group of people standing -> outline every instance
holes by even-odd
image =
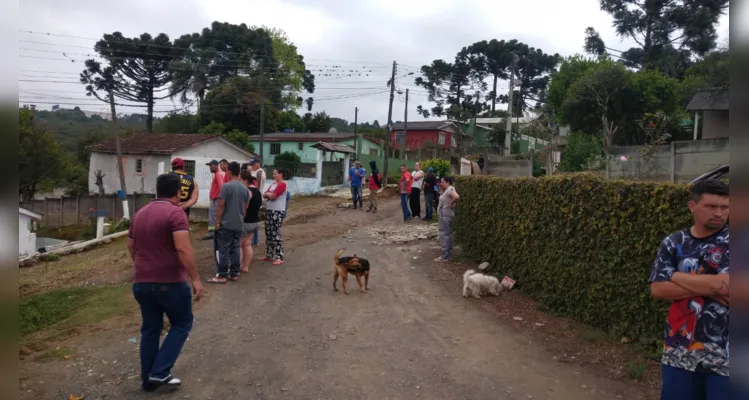
[[[452,223],[455,216],[454,204],[460,197],[455,189],[453,178],[448,176],[438,177],[430,166],[425,173],[422,169],[420,162],[415,162],[413,172],[409,172],[405,164],[400,166],[401,176],[398,186],[404,222],[414,219],[420,219],[424,221],[432,221],[434,209],[437,209],[439,221],[438,226],[442,250],[442,254],[434,261],[443,262],[451,260],[453,243],[452,232]],[[369,207],[366,211],[376,213],[378,201],[377,193],[382,187],[381,175],[374,160],[369,163],[371,170],[369,176],[359,161],[355,161],[349,172],[348,182],[350,187],[354,209],[363,209],[362,185],[365,180],[369,183]],[[425,214],[421,219],[421,203],[422,191],[424,196]]]

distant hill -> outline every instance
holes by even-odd
[[[51,131],[60,144],[69,152],[76,152],[79,142],[90,140],[95,137],[102,139],[110,137],[112,128],[108,114],[85,112],[77,107],[73,109],[60,109],[52,111],[42,110],[34,111],[35,120]],[[118,125],[123,132],[132,131],[143,131],[146,127],[146,116],[141,114],[122,115],[118,120]]]

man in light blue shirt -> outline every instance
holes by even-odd
[[[350,169],[349,174],[348,180],[349,180],[352,197],[353,204],[355,210],[357,207],[357,201],[359,210],[363,209],[362,182],[366,172],[364,168],[361,167],[361,163],[359,161],[355,161],[355,166]]]

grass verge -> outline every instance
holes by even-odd
[[[45,340],[53,339],[59,333],[101,321],[122,313],[128,306],[128,302],[124,298],[129,291],[131,285],[123,285],[109,286],[94,288],[79,288],[59,289],[44,293],[30,296],[21,300],[19,309],[20,319],[20,325],[19,329],[22,343],[29,343],[34,337],[43,336]]]

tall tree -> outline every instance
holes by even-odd
[[[19,109],[19,194],[26,200],[32,199],[34,195],[42,184],[58,181],[64,178],[69,163],[64,151],[49,131],[35,123],[33,113],[29,108],[26,107]]]
[[[148,32],[134,38],[126,38],[119,31],[112,34],[106,34],[95,45],[94,50],[109,64],[112,74],[122,81],[111,88],[115,97],[121,99],[138,103],[144,103],[147,113],[146,129],[149,133],[153,132],[153,109],[155,101],[171,97],[179,88],[170,87],[173,77],[173,73],[169,67],[175,58],[181,55],[182,50],[174,46],[169,37],[162,33],[153,38]],[[91,71],[91,67],[96,61],[88,59],[86,70],[82,73],[82,77]]]
[[[476,67],[478,63],[476,55],[471,53],[468,48],[463,48],[456,56],[452,64],[443,60],[434,60],[431,65],[425,65],[420,68],[422,76],[415,79],[415,84],[427,90],[428,94],[428,100],[437,104],[429,110],[420,105],[417,108],[417,112],[426,118],[431,115],[464,121],[473,116],[476,105],[476,100],[482,97],[482,93],[486,92],[487,85],[483,80],[487,74],[481,69]],[[482,109],[485,103],[480,101]]]
[[[308,126],[308,130],[311,132],[328,132],[332,126],[332,121],[329,115],[323,111],[314,114],[311,119]]]
[[[656,69],[672,77],[680,78],[689,65],[689,58],[691,54],[703,55],[715,48],[717,39],[716,26],[720,17],[728,7],[729,0],[600,0],[601,9],[611,15],[618,36],[631,39],[639,45],[622,52],[620,56],[625,65],[637,68]],[[607,48],[595,29],[589,26],[586,30],[585,50],[598,56],[612,49]]]
[[[272,82],[261,76],[254,77],[246,76],[235,76],[227,79],[207,93],[201,109],[200,120],[204,123],[214,122],[221,123],[229,130],[238,130],[253,135],[259,134],[261,107],[265,104],[266,108],[265,113],[264,126],[265,132],[271,132],[277,129],[278,118],[280,111],[276,108],[268,105],[278,104],[281,97],[281,90],[273,87]]]

